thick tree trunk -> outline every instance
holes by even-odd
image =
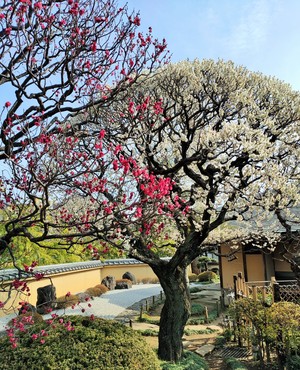
[[[166,268],[153,268],[159,279],[165,294],[165,303],[161,313],[159,337],[158,355],[160,359],[167,361],[178,362],[181,358],[183,349],[182,338],[185,326],[191,312],[191,305],[187,277],[185,268],[178,267],[174,270],[171,270],[165,267]]]

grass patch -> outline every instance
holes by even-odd
[[[188,351],[184,352],[184,353],[181,361],[175,364],[174,363],[164,362],[161,365],[161,369],[164,370],[209,370],[208,364],[207,364],[205,360],[198,355],[192,352]]]
[[[204,329],[198,329],[200,330],[194,329],[184,329],[184,333],[186,336],[195,335],[211,334],[216,332],[217,330],[215,329],[208,328]]]
[[[159,325],[160,319],[161,318],[153,317],[147,314],[143,314],[143,318],[139,317],[136,319],[137,322],[146,323],[157,325]]]
[[[213,311],[209,312],[208,319],[207,323],[206,320],[204,316],[202,315],[199,317],[190,317],[187,323],[187,325],[201,325],[205,324],[210,323],[216,320],[218,316],[217,315],[217,311],[215,310],[211,310]]]
[[[191,315],[202,315],[204,313],[205,309],[203,305],[199,303],[193,303],[192,301],[191,310]]]

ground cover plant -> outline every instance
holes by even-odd
[[[13,349],[8,337],[0,338],[1,369],[43,369],[47,370],[64,369],[97,369],[116,370],[149,369],[158,370],[160,366],[156,355],[148,346],[139,334],[119,323],[96,318],[92,319],[87,317],[74,316],[56,318],[51,326],[46,323],[31,327],[31,337],[23,333],[19,333],[17,347]]]
[[[162,370],[209,370],[209,368],[205,360],[198,355],[192,352],[186,351],[183,354],[182,358],[177,364],[163,363],[161,366]]]

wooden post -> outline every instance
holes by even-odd
[[[221,295],[219,299],[220,301],[220,311],[222,312],[224,309],[224,301],[222,296]]]
[[[205,311],[204,310],[205,318],[205,323],[208,324],[209,322],[208,314],[208,310],[207,306],[204,307]]]
[[[249,288],[248,284],[245,283],[245,295],[248,299],[249,297]]]
[[[140,320],[144,319],[143,318],[143,306],[141,303],[140,308]]]
[[[155,302],[155,296],[153,296],[152,299],[152,303],[154,306]]]
[[[253,284],[252,288],[253,292],[252,291],[253,295],[253,300],[256,301],[257,301],[257,286],[254,286]]]
[[[276,279],[273,275],[271,278],[270,284],[272,289],[272,305],[275,301],[274,294],[274,286],[276,283]]]
[[[273,284],[273,298],[274,302],[279,302],[281,300],[280,293],[280,285],[278,283],[274,283],[276,284]]]
[[[234,297],[236,301],[238,298],[237,282],[237,275],[235,275],[233,276],[234,290]]]
[[[145,303],[145,309],[147,313],[149,310],[149,303],[147,299]]]
[[[133,323],[131,319],[129,321],[129,325],[132,329],[133,326]]]
[[[164,299],[163,298],[163,291],[160,291],[160,300]]]
[[[262,300],[264,304],[266,301],[266,287],[264,287],[266,286],[262,287]]]
[[[243,294],[243,276],[242,272],[238,272],[238,287],[237,285],[238,291],[238,293],[241,297]]]

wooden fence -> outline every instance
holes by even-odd
[[[246,282],[241,272],[239,272],[238,275],[234,275],[233,282],[234,280],[234,293],[235,299],[246,297],[255,300],[260,300],[266,303],[271,304],[275,302],[282,301],[287,301],[296,303],[300,304],[300,287],[295,280],[276,281],[275,277],[272,277],[270,281],[258,281]]]

